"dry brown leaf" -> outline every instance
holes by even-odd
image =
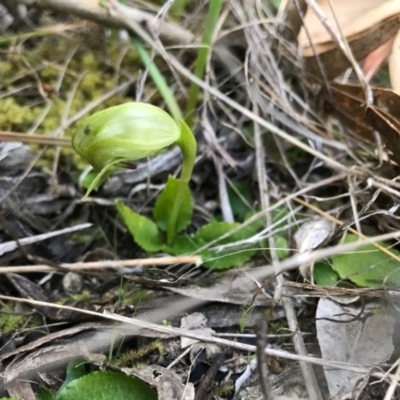
[[[326,96],[327,105],[333,108],[336,115],[349,130],[359,138],[369,143],[376,144],[376,140],[374,131],[378,132],[391,160],[400,165],[400,96],[390,89],[372,88],[374,100],[374,104],[368,108],[365,100],[364,89],[360,85],[350,84],[344,84],[332,83]]]
[[[391,53],[395,38],[395,35],[385,43],[370,53],[366,58],[364,62],[363,69],[365,75],[368,81],[374,76],[381,66],[386,60]]]
[[[318,246],[332,235],[334,231],[334,223],[324,218],[317,218],[303,223],[293,237],[296,244],[297,249],[299,253],[303,253],[317,248]]]
[[[319,299],[316,315],[316,321],[317,335],[322,357],[324,359],[334,360],[359,365],[377,365],[389,360],[395,348],[393,342],[393,334],[395,330],[395,318],[387,312],[383,311],[381,304],[377,301],[360,304],[342,305],[328,298]],[[326,378],[331,399],[342,400],[351,398],[357,384],[364,379],[365,375],[356,372],[324,367],[324,373]],[[362,395],[359,399],[366,399]]]
[[[384,111],[388,113],[399,120],[400,120],[400,96],[390,89],[376,87],[372,87],[373,94],[374,98],[374,105]],[[364,89],[358,84],[354,84],[346,83],[348,84],[331,83],[330,86],[331,89],[338,91],[350,96],[358,99],[364,101],[365,96]]]
[[[390,79],[392,87],[395,92],[400,94],[400,30],[396,35],[393,41],[391,49],[391,54],[389,60],[389,69]]]
[[[315,249],[332,236],[334,232],[334,223],[324,218],[320,218],[308,221],[301,225],[298,231],[294,234],[293,238],[299,253],[304,253]],[[299,266],[299,270],[304,279],[312,279],[312,272],[314,264],[306,262]]]
[[[362,98],[363,94],[360,87],[360,92],[356,92],[354,85],[335,84],[330,85],[329,90],[326,94],[326,102],[325,107],[328,112],[334,112],[340,121],[358,138],[370,143],[373,143],[375,139],[373,129],[365,120],[366,114],[366,107],[365,100]]]
[[[400,21],[398,17],[393,17],[389,20],[387,20],[356,36],[349,40],[349,45],[356,60],[364,60],[374,49],[378,48],[393,37],[397,33],[400,28]],[[324,68],[325,76],[331,80],[345,72],[351,65],[349,61],[341,49],[334,44],[327,44],[319,46],[320,54],[317,48],[318,60],[313,54],[307,55],[303,53],[305,64],[305,69],[307,73],[316,76],[320,75],[320,63]]]
[[[389,156],[389,157],[399,165],[400,165],[400,123],[390,115],[382,111],[378,108],[374,106],[370,106],[367,111],[367,121],[369,121],[375,130],[379,132],[382,138]]]
[[[323,0],[319,5],[328,23],[339,39],[343,36],[348,43],[356,60],[368,59],[367,70],[369,74],[374,72],[373,68],[377,68],[389,54],[390,44],[400,28],[400,0],[389,0],[385,1],[379,0],[357,0],[353,1],[343,0]],[[315,54],[317,54],[328,78],[332,79],[344,72],[351,64],[331,36],[318,16],[317,16],[309,6],[304,21],[304,26],[298,36],[299,43],[303,48],[303,54],[308,72],[312,74],[319,74],[320,69]],[[336,18],[335,20],[330,5],[331,1]],[[310,34],[312,42],[311,46],[306,31]],[[377,53],[369,55],[379,48]],[[340,27],[340,31],[337,26],[336,19]]]
[[[335,13],[336,20],[338,21],[342,34],[348,39],[369,29],[373,26],[393,17],[400,14],[400,0],[394,0],[386,1],[378,0],[324,0],[318,4],[324,15],[335,32],[340,38],[341,34],[337,26],[329,3],[331,2]],[[305,26],[314,44],[318,50],[318,45],[327,44],[335,45],[329,33],[319,18],[309,6],[304,21]],[[298,38],[299,42],[308,52],[311,51],[309,42],[304,26],[300,32]]]

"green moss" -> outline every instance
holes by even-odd
[[[0,331],[4,333],[9,333],[14,331],[21,327],[25,324],[28,317],[24,315],[8,314],[9,313],[15,312],[14,304],[10,303],[6,303],[1,309],[0,316]]]
[[[165,347],[161,340],[157,339],[149,344],[127,352],[122,353],[116,358],[115,365],[120,367],[124,367],[134,365],[138,367],[136,363],[141,359],[150,353],[157,351],[159,355],[159,359],[158,362],[162,362],[164,358],[165,351]]]
[[[37,39],[32,43],[21,43],[22,52],[11,51],[5,56],[0,56],[0,90],[4,92],[17,93],[0,99],[0,126],[5,130],[20,132],[26,132],[34,126],[40,117],[47,102],[42,96],[39,90],[39,85],[46,88],[55,88],[57,84],[60,74],[64,75],[58,95],[50,92],[52,105],[49,111],[37,129],[35,134],[49,134],[60,126],[68,103],[68,99],[75,85],[79,81],[78,89],[75,93],[68,112],[69,117],[80,111],[90,102],[102,96],[122,81],[116,82],[116,75],[115,66],[125,72],[126,77],[130,71],[137,70],[138,58],[133,49],[116,41],[107,44],[103,42],[95,48],[93,44],[93,34],[85,35],[68,33],[68,37],[63,37],[52,35]],[[93,110],[94,112],[129,100],[121,96],[114,96]],[[80,169],[85,167],[78,156],[70,149],[62,149],[62,153],[68,155],[72,154],[73,160]],[[50,167],[53,155],[50,150],[41,161],[41,165]],[[64,137],[70,137],[73,131],[74,125],[65,130]],[[65,60],[67,54],[73,54],[71,61],[65,67]],[[30,85],[28,89],[20,91],[20,86]],[[79,79],[84,72],[83,79]]]
[[[254,309],[254,305],[250,307],[243,310],[242,315],[240,319],[239,324],[240,332],[243,333],[246,327],[248,317],[249,317]]]
[[[268,327],[268,333],[278,335],[287,333],[287,325],[286,320],[281,320],[279,321],[273,322],[269,322]],[[284,343],[288,341],[288,337],[277,337],[274,342],[278,345],[282,345]]]
[[[75,243],[85,243],[89,242],[93,240],[102,239],[103,237],[102,231],[96,228],[88,228],[90,229],[85,229],[81,231],[74,232],[69,235],[70,239]],[[73,227],[74,223],[78,224],[82,222],[75,221],[71,221],[71,227],[72,225]]]
[[[136,306],[142,302],[150,298],[150,294],[148,291],[144,290],[139,290],[141,291],[135,291],[127,294],[126,296],[121,293],[121,294],[123,298],[121,305],[126,306],[134,305]]]
[[[207,400],[212,399],[216,397],[222,398],[231,396],[235,388],[234,383],[233,385],[232,381],[228,381],[227,383],[224,383],[212,390],[210,394],[207,397],[206,396]]]
[[[87,302],[90,298],[90,292],[87,290],[83,290],[81,293],[73,295],[69,297],[63,298],[58,301],[57,300],[57,304],[62,305],[66,305],[71,303],[82,302]]]

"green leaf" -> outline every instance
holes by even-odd
[[[202,239],[194,237],[193,235],[185,235],[183,236],[179,236],[175,239],[173,244],[171,246],[165,245],[163,249],[166,252],[170,254],[178,255],[193,254],[197,253],[199,248],[203,247],[206,243]],[[210,256],[208,250],[202,250],[201,254],[203,258],[209,258]]]
[[[285,217],[285,216],[291,212],[284,206],[279,207],[271,211],[271,215],[272,223],[275,223]],[[282,235],[289,230],[287,229],[280,229],[287,227],[293,218],[289,218],[274,226],[274,230],[280,230],[278,234]],[[265,222],[263,217],[260,217],[250,225],[256,230],[265,228]],[[260,207],[257,207],[254,211],[248,212],[245,216],[245,220],[246,220],[257,214],[262,211]]]
[[[370,243],[359,248],[353,252],[343,254],[339,254],[332,257],[332,264],[334,269],[342,279],[347,279],[361,287],[379,287],[383,285],[400,285],[400,266],[399,262],[382,252]],[[345,239],[345,243],[351,243],[358,241],[358,236],[352,234],[348,234]],[[399,251],[392,249],[389,251],[398,257],[400,255]],[[378,244],[386,248],[390,247],[386,243],[380,242]]]
[[[280,231],[274,235],[275,244],[277,255],[280,260],[287,258],[290,254],[290,247],[286,238],[285,235],[288,231],[288,229],[281,229],[287,226],[291,219],[288,219],[274,227],[274,231],[280,229]],[[271,211],[272,224],[280,220],[286,216],[290,212],[284,207],[282,206],[275,209]],[[265,227],[264,217],[260,217],[248,226],[253,230],[258,231]],[[268,240],[264,239],[258,243],[258,247],[265,250],[265,249],[269,248]],[[262,210],[258,208],[253,212],[247,213],[245,219],[246,220],[250,218],[257,213],[258,213]]]
[[[132,235],[135,242],[147,252],[155,252],[162,249],[163,245],[157,225],[149,219],[133,211],[121,202],[117,200],[116,205],[118,212],[124,223]]]
[[[157,400],[157,393],[145,383],[136,377],[128,376],[122,373],[112,372],[93,372],[71,382],[58,396],[56,400],[86,400],[90,399],[103,400],[124,400],[128,399],[141,400]]]
[[[22,400],[20,398],[12,397],[6,397],[8,398],[2,397],[4,398],[0,398],[0,400]]]
[[[81,360],[77,361],[72,361],[68,363],[66,374],[66,378],[64,382],[60,388],[59,387],[58,393],[59,393],[74,380],[80,378],[85,375],[87,374],[86,369],[84,363],[83,364]]]
[[[176,199],[181,180],[170,176],[164,189],[161,193],[157,200],[153,211],[154,219],[161,230],[167,231],[168,224],[172,209]],[[193,211],[193,201],[191,193],[187,185],[185,187],[182,198],[182,203],[180,207],[175,229],[175,233],[178,233],[188,227],[191,222]]]
[[[282,0],[272,0],[272,4],[277,8],[275,9],[278,9],[280,5]]]
[[[258,217],[256,220],[249,225],[253,230],[258,231],[264,228],[265,226],[264,218],[262,217]],[[256,214],[257,214],[262,210],[259,208],[257,208],[253,211],[247,212],[244,218],[244,221],[246,221],[252,217]]]
[[[85,175],[83,179],[80,183],[85,189],[89,189],[97,177],[98,176],[98,172],[91,170]],[[97,182],[92,189],[92,190],[97,191],[100,187],[106,180],[106,179],[103,175]]]
[[[36,400],[56,400],[56,395],[55,395],[48,389],[43,387],[38,389],[36,397]]]
[[[279,260],[285,259],[285,258],[289,257],[290,253],[289,245],[287,240],[283,236],[275,235],[274,237],[275,241],[276,251]]]
[[[283,205],[272,210],[271,213],[272,222],[275,223],[288,215],[290,211],[285,207]],[[291,219],[292,218],[288,218],[283,221],[275,226],[274,230],[277,230],[286,227],[290,223]],[[282,234],[288,230],[283,230],[278,233]]]
[[[327,286],[335,286],[338,281],[339,281],[339,277],[337,273],[333,270],[330,264],[324,261],[320,261],[322,262],[319,262],[314,265],[313,272],[314,280],[317,284]]]
[[[238,220],[242,222],[246,219],[246,215],[251,211],[249,205],[251,202],[251,195],[250,191],[249,186],[247,182],[241,181],[232,183],[234,187],[228,186],[228,193],[229,199],[233,214]]]
[[[167,241],[168,245],[172,245],[177,233],[181,230],[180,227],[185,225],[186,221],[183,217],[185,208],[188,209],[184,204],[188,204],[185,198],[187,198],[186,191],[189,190],[188,186],[191,179],[196,157],[197,149],[197,143],[194,134],[184,121],[180,119],[180,136],[177,144],[182,153],[183,161],[180,180],[173,199],[172,207],[168,221],[167,234]],[[191,205],[190,207],[190,217],[188,223],[190,223],[192,212],[193,202],[189,191]]]
[[[245,248],[237,249],[231,249],[219,252],[213,251],[210,250],[209,260],[205,261],[203,265],[207,268],[220,270],[229,268],[240,265],[250,260],[257,250],[256,245],[252,245]],[[196,241],[200,239],[206,243],[216,240],[239,226],[239,223],[218,222],[212,222],[199,229],[194,237]],[[216,243],[216,246],[227,244],[249,238],[256,234],[255,230],[249,227],[245,227],[239,231]]]

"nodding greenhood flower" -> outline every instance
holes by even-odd
[[[141,159],[152,155],[178,141],[180,137],[181,127],[168,113],[157,107],[149,104],[137,102],[131,102],[112,107],[94,114],[81,122],[72,137],[72,145],[75,151],[98,171],[105,172],[113,166],[125,167],[124,163]]]
[[[130,102],[98,112],[87,118],[79,124],[72,137],[72,146],[76,152],[99,172],[97,176],[92,182],[85,196],[87,197],[100,180],[103,175],[116,167],[132,167],[131,161],[138,160],[155,154],[161,150],[175,143],[180,147],[183,158],[183,163],[181,175],[181,186],[177,194],[177,200],[172,215],[171,232],[175,223],[184,188],[188,183],[191,177],[196,155],[197,144],[192,132],[184,121],[175,121],[168,113],[157,107],[149,104],[137,102]],[[168,236],[172,237],[172,232]]]

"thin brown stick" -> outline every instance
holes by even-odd
[[[300,290],[309,297],[317,297],[340,296],[340,295],[347,296],[356,296],[370,298],[385,298],[400,299],[400,291],[395,289],[385,288],[346,288],[330,286],[319,285],[289,281],[285,281],[283,286]],[[293,292],[292,296],[300,296]]]
[[[265,348],[267,347],[267,324],[265,320],[261,318],[257,325],[257,340],[256,344],[257,348],[257,360],[260,384],[262,391],[265,400],[274,400],[272,389],[269,379],[269,369],[267,363],[265,352]]]
[[[116,14],[110,15],[107,9],[102,7],[95,1],[48,0],[18,0],[17,3],[60,12],[66,15],[73,15],[105,25],[123,29],[127,27],[125,19]],[[176,44],[187,45],[192,43],[195,37],[191,32],[171,22],[166,22],[159,18],[156,18],[156,13],[147,12],[121,4],[120,7],[123,11],[126,18],[139,24],[151,33],[158,32],[161,40],[168,44]]]
[[[13,142],[18,142],[43,145],[56,146],[71,147],[71,140],[67,138],[50,137],[46,135],[28,135],[24,133],[13,132],[9,131],[0,131],[0,141]]]
[[[207,393],[212,386],[214,378],[222,365],[225,359],[225,355],[223,352],[216,355],[210,367],[204,375],[202,380],[198,388],[196,393],[195,400],[205,400],[207,397]]]
[[[165,257],[155,258],[139,259],[121,260],[115,261],[115,260],[91,262],[70,263],[60,264],[60,266],[68,270],[73,271],[94,270],[108,268],[115,268],[141,266],[163,266],[177,264],[191,264],[200,265],[203,259],[199,256],[180,256],[178,257]],[[47,265],[26,265],[24,266],[14,266],[0,267],[0,274],[11,273],[21,273],[44,272],[57,270],[55,268]]]

